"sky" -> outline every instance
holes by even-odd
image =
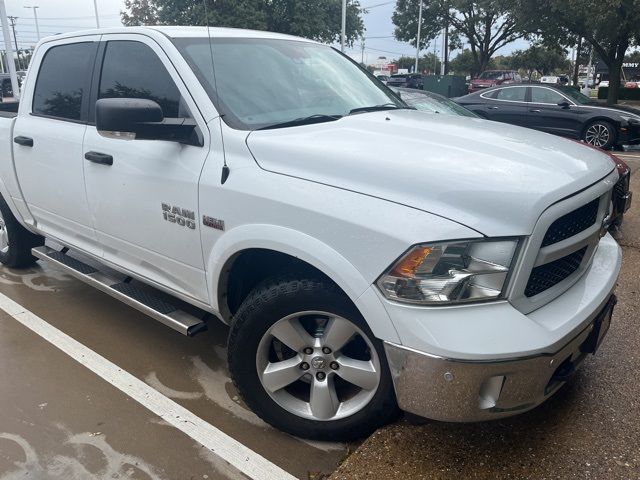
[[[35,45],[37,37],[33,10],[23,7],[38,5],[37,12],[41,36],[46,36],[75,30],[96,27],[93,0],[5,0],[8,15],[17,17],[16,24],[16,37],[20,48],[28,48]],[[369,9],[363,18],[365,25],[365,43],[364,59],[366,63],[374,63],[378,57],[384,56],[391,60],[402,55],[415,56],[415,48],[407,43],[396,41],[393,37],[394,28],[391,19],[396,0],[359,0],[362,6]],[[119,12],[124,8],[123,0],[96,0],[101,26],[110,27],[121,25]],[[528,43],[522,40],[509,45],[498,52],[498,54],[508,54],[516,49],[527,48]],[[360,62],[362,58],[361,42],[358,41],[347,53]],[[438,53],[441,47],[441,38],[435,41]],[[0,49],[4,49],[4,43],[0,35]],[[434,49],[434,42],[431,43],[430,50]]]

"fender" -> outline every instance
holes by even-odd
[[[354,265],[332,248],[315,238],[296,230],[269,224],[251,224],[234,228],[222,236],[214,245],[207,258],[207,282],[211,292],[211,304],[215,311],[220,312],[217,291],[223,269],[231,257],[244,250],[258,248],[271,250],[290,255],[304,261],[318,269],[334,281],[357,306],[376,337],[391,341],[400,339],[381,301],[371,302],[371,296],[367,297],[367,302],[359,302],[360,298],[371,286]],[[367,308],[362,308],[365,303]]]

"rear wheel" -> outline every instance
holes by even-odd
[[[608,122],[602,120],[598,120],[588,125],[583,134],[583,140],[587,143],[593,146],[604,149],[609,149],[615,144],[616,138],[616,133],[613,125]]]
[[[359,313],[346,296],[328,281],[313,279],[280,279],[270,281],[255,289],[244,302],[234,318],[229,339],[229,366],[235,385],[247,405],[264,420],[283,431],[306,438],[341,440],[354,439],[367,434],[394,417],[398,412],[382,343],[375,338]]]
[[[16,219],[9,208],[4,199],[0,195],[0,263],[12,268],[23,268],[33,265],[37,259],[31,253],[32,247],[43,245],[44,241],[43,237],[34,234],[25,229]]]

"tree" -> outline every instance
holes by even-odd
[[[479,73],[487,68],[490,60],[499,49],[525,35],[527,31],[517,15],[512,15],[514,0],[435,0],[427,1],[423,0],[423,20],[421,28],[421,48],[436,37],[446,24],[453,28],[453,34],[466,38],[474,61],[474,73]],[[395,38],[416,45],[418,11],[420,0],[398,0],[392,19],[395,26]]]
[[[640,32],[640,3],[636,0],[538,0],[534,2],[529,0],[518,0],[512,10],[512,14],[527,20],[529,29],[547,42],[567,46],[567,39],[571,39],[574,44],[576,35],[582,37],[593,46],[594,51],[608,66],[610,79],[607,104],[615,104],[618,99],[622,66],[628,47],[638,43]]]
[[[570,69],[570,63],[566,56],[566,52],[559,48],[551,49],[538,45],[534,45],[526,50],[518,50],[513,53],[511,64],[513,68],[525,70],[530,81],[533,72],[543,75],[551,74],[557,70],[561,70],[565,72]]]
[[[153,0],[125,0],[124,2],[125,10],[121,12],[122,23],[129,26],[154,25],[158,23],[158,10]]]
[[[153,23],[164,25],[207,25],[264,30],[300,36],[328,43],[339,42],[341,27],[341,2],[334,0],[125,0],[125,11],[121,12],[122,21],[126,25],[137,25]],[[364,28],[361,15],[362,11],[358,0],[348,0],[347,11],[347,41],[350,45],[363,34]]]
[[[429,74],[435,74],[440,72],[441,66],[441,61],[439,57],[432,52],[428,52],[418,59],[418,72],[426,72]],[[394,62],[399,69],[405,69],[412,70],[415,65],[415,57],[402,56]]]
[[[450,65],[450,70],[457,74],[472,75],[475,71],[476,67],[474,58],[471,51],[467,49],[458,54],[456,57],[451,60]]]

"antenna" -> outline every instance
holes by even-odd
[[[213,76],[214,84],[215,95],[218,96],[217,82],[215,70],[214,57],[211,38],[208,13],[207,0],[203,0],[204,9],[208,40],[209,40],[209,48],[211,59],[212,72]],[[223,152],[223,164],[221,178],[221,184],[224,184],[228,178],[230,173],[230,169],[227,164],[226,157]],[[218,112],[221,117],[225,115],[221,112]],[[219,107],[220,102],[216,102]]]

